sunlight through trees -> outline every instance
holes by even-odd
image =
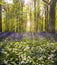
[[[0,25],[0,31],[4,31],[2,32],[6,31],[7,33],[7,31],[22,32],[27,31],[26,28],[27,30],[27,26],[28,20],[29,20],[31,24],[30,27],[29,26],[31,32],[35,31],[33,32],[44,32],[42,31],[48,32],[52,32],[50,33],[55,32],[56,32],[57,29],[55,23],[56,25],[56,19],[55,21],[56,17],[55,16],[56,12],[55,14],[56,4],[57,0],[56,1],[52,0],[47,0],[49,1],[45,0],[2,0],[4,1],[1,0],[0,5],[0,14],[1,12],[0,17],[0,22],[1,20]],[[33,29],[33,31],[31,30]]]

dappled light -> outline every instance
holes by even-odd
[[[27,30],[31,31],[30,30],[30,25],[31,25],[29,20],[28,22],[27,20]]]

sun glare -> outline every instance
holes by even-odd
[[[27,4],[29,1],[30,0],[25,0],[25,4]]]
[[[27,24],[28,27],[30,27],[30,21],[28,21]]]

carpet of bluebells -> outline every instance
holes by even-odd
[[[38,34],[39,33],[34,34],[36,33],[29,33],[23,34],[25,33],[20,34],[11,32],[12,33],[8,32],[6,33],[2,32],[4,33],[0,33],[0,65],[57,65],[57,42],[54,41],[50,34],[47,34],[47,35],[44,33],[40,33]]]

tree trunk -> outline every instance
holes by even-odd
[[[0,32],[2,32],[2,5],[0,3]]]
[[[35,27],[37,27],[36,23],[37,25],[36,18],[36,0],[34,0],[34,18],[35,28],[35,32],[37,32],[37,28]]]
[[[30,11],[30,23],[32,22],[31,17],[31,8]],[[31,24],[30,25],[30,33],[31,31]]]
[[[51,33],[55,33],[55,12],[56,2],[57,0],[51,0],[50,5],[50,13],[49,26],[49,32]]]
[[[48,32],[48,5],[46,3],[45,8],[45,31]]]
[[[36,16],[36,29],[38,33],[39,31],[38,30],[39,22],[40,10],[40,0],[37,0],[37,4],[38,2],[37,7],[37,11],[38,9]]]

